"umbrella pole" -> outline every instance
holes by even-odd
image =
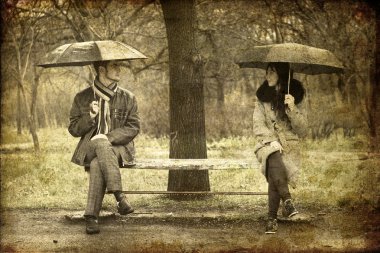
[[[288,88],[287,92],[289,95],[290,87],[290,70],[291,72],[290,68],[290,64],[289,65],[288,81]]]

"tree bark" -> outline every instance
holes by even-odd
[[[184,0],[180,1],[172,0],[162,0],[161,3],[163,11],[167,34],[169,52],[170,90],[170,158],[184,159],[195,158],[200,159],[207,158],[205,127],[204,96],[203,91],[203,78],[202,74],[203,64],[196,47],[195,36],[195,0]],[[169,191],[210,191],[208,171],[169,171],[168,188]]]
[[[380,31],[379,6],[376,6],[376,37],[375,60],[375,65],[371,67],[371,74],[372,78],[371,82],[372,86],[370,97],[371,95],[370,122],[370,133],[371,147],[371,151],[375,152],[379,152],[380,148],[380,104],[378,100],[380,92],[380,81],[379,77],[380,73],[380,69],[377,67],[380,63],[380,53],[379,49],[380,41]]]

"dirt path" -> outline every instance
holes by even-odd
[[[358,211],[334,209],[304,210],[304,214],[297,221],[284,221],[279,224],[279,232],[275,235],[265,235],[263,231],[265,224],[265,206],[249,210],[202,210],[198,212],[177,209],[168,211],[162,210],[137,210],[135,214],[128,216],[122,216],[104,212],[100,220],[101,234],[89,236],[84,233],[85,224],[80,212],[71,210],[32,210],[28,209],[10,210],[3,210],[1,220],[1,252],[193,252],[282,252],[309,251],[316,252],[367,252],[380,251],[380,216],[378,212]]]

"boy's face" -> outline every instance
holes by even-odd
[[[103,74],[105,78],[111,81],[116,82],[120,81],[121,63],[117,61],[109,61],[104,69]]]

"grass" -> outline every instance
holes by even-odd
[[[88,184],[87,175],[82,168],[70,162],[72,153],[77,143],[78,139],[71,137],[66,129],[44,129],[39,132],[41,151],[36,154],[33,150],[33,143],[28,135],[18,136],[13,129],[3,129],[1,139],[1,206],[5,208],[62,208],[82,210],[85,206]],[[335,136],[328,140],[318,141],[307,140],[302,143],[303,153],[303,163],[301,176],[298,188],[291,191],[297,202],[303,205],[328,205],[340,207],[350,207],[360,205],[370,205],[378,207],[378,198],[380,175],[377,169],[380,165],[379,159],[372,159],[360,160],[359,157],[366,151],[367,143],[365,137],[361,136],[350,139],[345,139]],[[258,169],[246,170],[209,171],[211,188],[216,191],[266,191],[267,183]],[[255,142],[254,138],[242,137],[233,137],[217,141],[208,141],[208,158],[254,158],[253,149]],[[168,171],[138,170],[127,170],[122,172],[124,188],[130,190],[166,190]],[[266,206],[267,196],[217,196],[206,200],[186,201],[180,204],[186,208],[212,207],[219,208],[247,208],[255,205]],[[137,158],[167,158],[169,148],[167,138],[161,138],[157,139],[141,135],[136,140]],[[133,195],[129,197],[135,206],[145,207],[172,206],[174,201],[155,195]],[[107,195],[104,201],[105,208],[114,208],[114,197]]]

